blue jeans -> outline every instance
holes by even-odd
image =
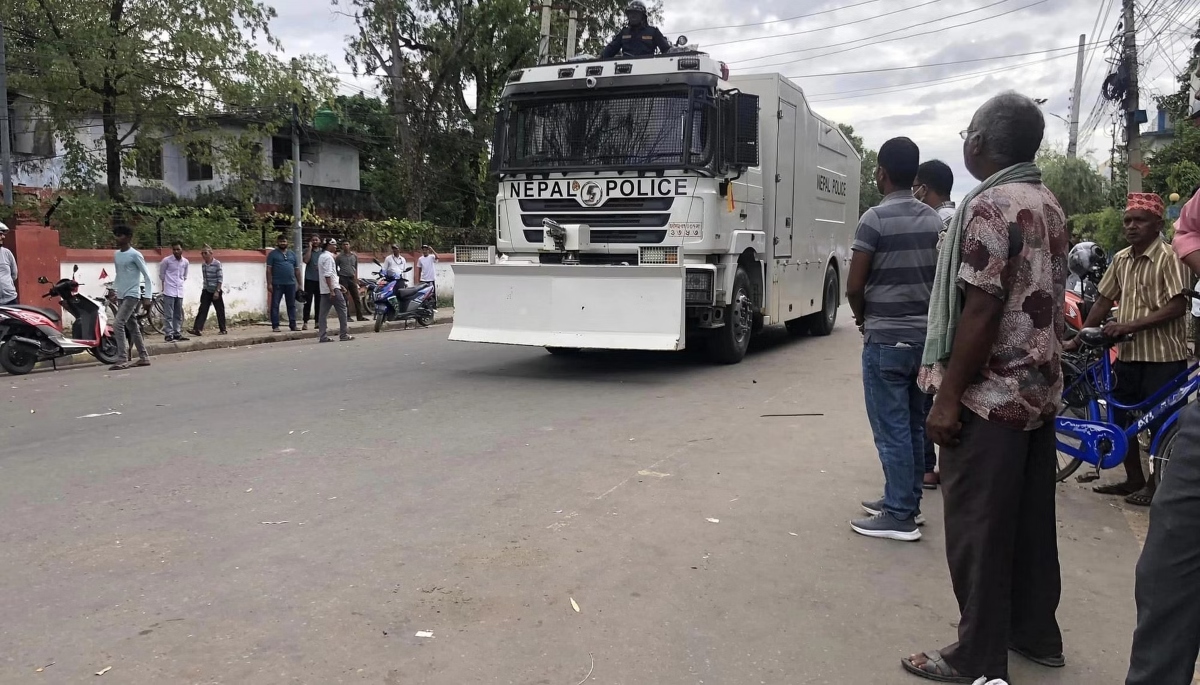
[[[866,343],[862,357],[864,392],[867,412],[885,476],[883,510],[901,520],[907,520],[919,510],[925,469],[925,443],[926,395],[917,386],[917,378],[921,365],[923,344],[913,343],[888,344]]]
[[[290,328],[296,329],[296,297],[297,287],[295,283],[286,285],[273,284],[270,308],[270,317],[272,328],[280,328],[280,305],[282,299],[286,304],[286,309],[288,316]]]

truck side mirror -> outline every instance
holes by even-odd
[[[678,47],[684,47],[688,44],[688,40],[686,36],[680,35],[677,39],[675,45]]]
[[[501,158],[506,152],[507,108],[501,108],[495,115],[493,135],[492,155],[489,161],[489,172],[492,176],[496,176],[499,171]]]
[[[755,167],[760,164],[759,142],[759,96],[738,92],[733,92],[722,102],[723,134],[723,151],[725,164],[740,169]]]

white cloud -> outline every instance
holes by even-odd
[[[1045,112],[1068,118],[1078,36],[1085,32],[1089,43],[1108,40],[1120,19],[1120,2],[1113,2],[1095,37],[1090,34],[1103,0],[809,0],[764,0],[752,4],[739,0],[666,0],[661,28],[672,38],[682,32],[736,72],[778,72],[793,78],[809,95],[813,109],[838,122],[850,123],[874,149],[891,136],[908,135],[921,146],[924,158],[940,157],[952,165],[958,178],[955,195],[962,195],[970,185],[961,162],[959,131],[966,127],[974,110],[990,96],[1009,88],[1046,101]],[[351,71],[343,56],[346,37],[354,32],[354,23],[326,0],[268,0],[280,14],[271,28],[283,42],[287,54],[314,53],[326,55],[341,72]],[[1191,45],[1185,26],[1194,26],[1200,10],[1192,5],[1173,19],[1156,11],[1138,28],[1144,88],[1148,95],[1174,92],[1173,70],[1182,69]],[[1081,119],[1089,116],[1109,67],[1105,59],[1115,54],[1096,47],[1082,92]],[[1108,114],[1080,149],[1106,161],[1111,141]],[[1061,120],[1047,116],[1047,141],[1065,149],[1068,129]],[[374,90],[376,81],[343,73],[341,91],[349,95],[359,87]],[[787,22],[773,20],[826,11],[831,12]],[[1153,101],[1144,96],[1143,105],[1154,119]],[[1023,53],[1039,53],[993,60],[985,58]],[[891,69],[850,75],[844,72]],[[945,66],[920,66],[961,61]]]

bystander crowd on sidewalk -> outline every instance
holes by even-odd
[[[1011,91],[992,98],[977,111],[963,135],[965,168],[982,183],[965,196],[942,242],[931,300],[921,382],[923,389],[937,394],[926,427],[940,448],[946,552],[953,589],[959,605],[958,640],[948,647],[921,652],[901,659],[905,670],[934,681],[969,683],[978,678],[1008,678],[1008,651],[1050,668],[1065,665],[1062,636],[1056,617],[1061,589],[1055,510],[1056,443],[1054,422],[1063,389],[1060,342],[1065,328],[1063,306],[1069,237],[1060,203],[1041,181],[1041,172],[1033,162],[1043,139],[1044,118],[1036,102]]]
[[[301,282],[299,261],[295,253],[288,249],[288,241],[286,235],[280,234],[277,239],[275,249],[268,255],[266,263],[270,319],[273,332],[280,333],[280,300],[285,301],[290,330],[297,331],[296,310],[297,287]]]
[[[224,274],[221,262],[215,258],[211,246],[205,245],[202,249],[201,255],[203,262],[201,267],[203,278],[203,284],[198,312],[192,328],[189,332],[196,337],[201,336],[206,323],[210,307],[215,310],[220,334],[224,335],[228,333],[226,325],[226,315],[222,290]]]
[[[183,255],[183,247],[181,242],[176,241],[171,244],[172,253],[160,261],[159,273],[163,294],[163,304],[165,316],[165,341],[170,342],[187,340],[182,335],[184,294],[188,272],[189,262]]]
[[[913,197],[912,187],[919,165],[919,148],[909,138],[891,138],[881,146],[874,178],[884,200],[863,214],[852,245],[853,257],[847,282],[847,298],[863,335],[862,372],[866,410],[884,473],[884,497],[861,503],[870,518],[851,521],[852,529],[860,535],[906,541],[918,541],[923,520],[920,508],[924,470],[924,431],[926,396],[917,386],[926,331],[926,318],[937,258],[937,243],[942,224],[936,212]]]

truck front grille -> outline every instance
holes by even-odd
[[[544,219],[551,219],[560,224],[584,224],[593,229],[600,228],[660,228],[668,225],[671,215],[667,213],[638,213],[594,215],[582,214],[556,214],[526,213],[521,215],[524,227],[535,228],[542,228]]]
[[[591,243],[613,243],[652,244],[664,242],[667,230],[647,230],[627,229],[625,230],[590,230],[590,239]],[[524,236],[527,242],[539,244],[544,243],[544,230],[540,228],[536,230],[523,230]]]
[[[632,197],[613,197],[596,207],[586,207],[573,198],[527,199],[519,199],[519,206],[522,212],[585,212],[614,211],[669,211],[674,203],[674,197],[650,197],[646,198]]]

